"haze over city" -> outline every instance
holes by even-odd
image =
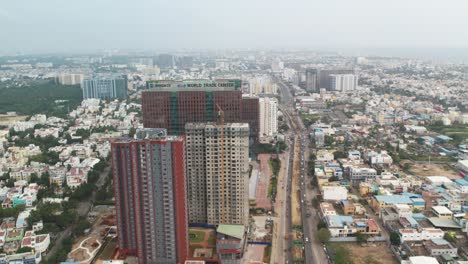
[[[462,55],[468,45],[466,10],[468,10],[468,2],[463,0],[441,1],[434,0],[392,1],[376,1],[368,0],[346,1],[337,0],[325,1],[309,1],[303,0],[285,1],[249,0],[231,1],[202,0],[198,1],[116,1],[106,0],[96,1],[90,0],[74,1],[45,0],[41,1],[5,1],[0,8],[0,28],[3,35],[0,50],[2,54],[31,53],[89,52],[110,49],[164,51],[187,50],[260,49],[275,49],[288,48],[340,50],[365,53],[367,47],[390,53],[398,49],[410,49],[414,50],[434,48],[440,54],[444,48],[449,55],[454,56],[448,48],[457,48],[458,54]]]
[[[468,264],[468,0],[401,0],[385,1],[245,0],[155,1],[143,0],[13,0],[0,4],[0,237],[0,264]]]

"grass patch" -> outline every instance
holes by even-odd
[[[274,194],[273,193],[273,191],[274,189],[276,194],[277,186],[277,179],[278,178],[274,177],[270,179],[270,182],[268,188],[267,197],[272,198],[275,198],[271,196]]]
[[[317,122],[320,118],[320,116],[318,115],[313,114],[309,114],[301,112],[299,115],[302,120],[303,123],[306,128],[307,128],[311,125]]]
[[[335,264],[354,264],[354,262],[350,250],[345,247],[341,245],[333,244],[329,244],[329,247],[332,248],[333,253],[333,257],[332,257]]]
[[[275,177],[278,176],[280,168],[281,168],[281,160],[278,158],[270,158],[269,163],[272,170],[273,174]]]
[[[201,231],[191,230],[189,232],[189,241],[193,243],[199,243],[204,241],[205,237],[205,232]]]
[[[271,247],[269,244],[266,248],[265,246],[264,255],[264,262],[269,263],[271,255]]]
[[[207,242],[208,246],[215,246],[216,242],[215,232],[214,234],[214,232],[210,232]]]

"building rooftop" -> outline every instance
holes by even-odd
[[[452,214],[452,210],[451,212],[447,207],[443,206],[433,206],[432,208],[436,213],[441,214]]]
[[[436,259],[436,258],[424,256],[416,256],[412,257],[409,257],[410,264],[439,264],[439,263]]]
[[[429,217],[428,219],[431,223],[433,225],[436,227],[445,228],[460,229],[462,228],[451,219],[448,219],[436,217]]]
[[[436,245],[447,245],[450,243],[447,240],[443,239],[434,239],[430,240]]]
[[[463,186],[468,186],[468,181],[464,179],[456,179],[455,181],[458,185]]]
[[[219,233],[233,237],[238,239],[242,239],[244,234],[244,226],[242,225],[228,225],[222,224],[218,226],[217,231]]]
[[[348,225],[352,223],[353,223],[353,218],[352,216],[336,215],[330,215],[326,217],[328,224],[329,227],[343,227],[344,225]]]
[[[221,79],[215,80],[201,79],[199,80],[186,80],[182,81],[166,80],[152,80],[147,82],[147,86],[150,90],[144,92],[172,92],[195,91],[239,91],[241,87],[241,80],[237,79]]]
[[[412,202],[412,201],[408,196],[396,195],[376,195],[375,198],[378,202],[383,202],[387,204],[411,204]]]

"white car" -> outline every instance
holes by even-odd
[[[305,239],[306,244],[307,243],[309,242],[309,238],[307,236]]]

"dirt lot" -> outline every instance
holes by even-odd
[[[5,126],[6,126],[14,122],[23,121],[29,116],[11,116],[0,114],[0,125]]]
[[[461,178],[461,176],[449,166],[444,164],[412,164],[410,170],[410,172],[416,175],[417,176],[423,177],[432,176],[446,176],[451,179],[457,179]]]
[[[349,251],[351,255],[351,259],[354,260],[354,264],[368,264],[372,259],[375,263],[384,264],[397,264],[398,262],[394,257],[386,243],[372,244],[367,245],[369,246],[362,246],[356,243],[331,243],[330,245],[333,249],[341,246],[345,248]]]
[[[299,149],[300,151],[299,140],[296,135],[295,142],[295,151],[293,161],[293,175],[291,193],[291,202],[292,222],[292,226],[301,226],[302,224],[301,218],[300,203],[300,192],[298,192],[300,185],[300,156]]]

